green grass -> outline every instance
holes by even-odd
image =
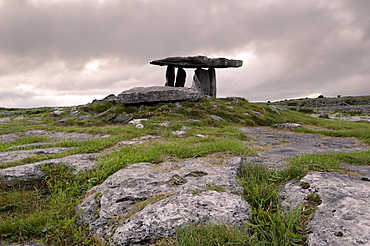
[[[43,183],[31,186],[22,186],[10,188],[0,184],[0,238],[2,242],[24,242],[32,240],[41,240],[47,245],[102,245],[96,238],[89,236],[87,228],[76,223],[75,208],[89,189],[102,182],[113,173],[131,164],[141,162],[159,163],[165,161],[178,161],[188,158],[201,157],[216,153],[234,156],[243,156],[256,155],[256,151],[245,145],[251,139],[240,131],[239,127],[252,126],[270,126],[276,123],[292,122],[305,125],[298,132],[318,134],[337,137],[354,137],[370,145],[370,124],[366,123],[336,121],[309,117],[305,114],[295,111],[288,112],[282,111],[280,117],[266,105],[252,103],[236,98],[202,100],[198,103],[182,102],[182,108],[178,109],[171,103],[165,104],[137,106],[127,106],[104,103],[77,108],[84,113],[98,113],[108,110],[112,114],[126,113],[138,118],[149,116],[144,124],[144,129],[137,129],[132,125],[122,125],[108,122],[104,119],[94,118],[82,122],[78,117],[72,118],[66,123],[57,123],[64,116],[55,116],[49,108],[21,110],[15,109],[10,110],[0,109],[0,111],[11,111],[27,117],[22,120],[14,120],[7,124],[0,124],[0,135],[35,130],[43,130],[55,132],[73,132],[97,135],[111,135],[103,139],[91,139],[87,141],[61,140],[51,140],[44,136],[21,137],[10,143],[0,143],[0,151],[7,151],[12,147],[31,143],[48,142],[54,147],[76,147],[62,154],[33,156],[19,161],[7,163],[0,166],[2,168],[75,154],[92,153],[102,153],[97,162],[97,167],[85,173],[73,174],[73,170],[64,165],[46,168],[47,180]],[[369,150],[364,152],[299,156],[291,161],[287,169],[276,171],[268,171],[265,166],[254,163],[244,164],[239,177],[244,189],[243,197],[251,204],[252,214],[250,223],[236,227],[224,225],[189,225],[178,229],[175,238],[158,240],[158,245],[304,245],[306,224],[309,217],[303,205],[287,214],[280,206],[279,187],[283,183],[293,179],[299,179],[311,170],[328,171],[341,171],[340,164],[369,165],[370,155]],[[116,147],[118,142],[148,135],[160,136],[163,141],[155,141],[135,146]],[[182,126],[190,127],[182,137],[174,136],[171,132],[180,130]],[[35,117],[42,118],[42,124],[35,125],[27,121]],[[168,127],[151,125],[169,120],[173,124]],[[216,115],[223,118],[222,122],[209,120],[209,115]],[[222,187],[215,184],[208,189],[223,191]],[[182,123],[188,119],[195,119],[201,122]],[[203,134],[205,138],[196,138],[195,134]],[[262,117],[253,113],[253,111],[261,113]],[[24,147],[21,149],[32,149],[37,147]],[[70,109],[65,109],[65,117]]]

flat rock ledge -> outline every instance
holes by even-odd
[[[157,165],[146,163],[137,163],[112,175],[101,184],[92,188],[77,209],[81,223],[87,224],[91,233],[96,235],[110,245],[141,245],[149,242],[154,238],[170,237],[175,235],[176,229],[189,223],[214,223],[235,225],[247,222],[251,213],[249,204],[239,196],[243,189],[235,178],[237,174],[243,158],[232,158],[221,162],[200,158],[194,158],[179,162],[167,162]]]
[[[307,196],[313,193],[317,193],[322,201],[308,226],[308,246],[315,246],[340,245],[342,246],[359,245],[370,245],[370,184],[368,180],[337,173],[325,172],[311,172],[301,179],[299,182],[295,181],[288,182],[283,188],[281,194],[286,198],[283,205],[294,206],[301,202],[307,200]],[[369,166],[360,168],[366,172],[360,174],[369,174],[370,170]],[[304,182],[306,190],[301,187]]]
[[[27,183],[31,183],[45,178],[45,174],[42,170],[42,166],[47,166],[56,165],[64,163],[73,167],[76,172],[81,171],[85,171],[94,167],[96,167],[95,161],[96,157],[96,154],[78,154],[56,159],[46,160],[38,162],[23,165],[0,169],[0,183],[3,183],[9,186],[13,186],[19,184]]]
[[[94,102],[108,101],[117,103],[126,104],[154,103],[161,102],[187,101],[198,101],[203,95],[198,91],[190,88],[184,87],[155,86],[149,87],[135,87],[131,89],[122,92],[116,96],[112,94],[101,100],[95,100]]]

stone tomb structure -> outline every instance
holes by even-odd
[[[165,74],[166,80],[165,86],[176,87],[184,87],[186,79],[186,73],[184,68],[192,68],[196,69],[193,78],[193,83],[192,87],[200,92],[205,95],[208,95],[212,97],[216,97],[216,75],[215,68],[241,67],[244,61],[240,60],[234,60],[223,58],[209,58],[205,56],[193,56],[191,57],[170,57],[163,59],[151,61],[150,64],[155,65],[163,66],[167,66],[166,75]],[[175,77],[175,68],[177,68],[177,73]]]

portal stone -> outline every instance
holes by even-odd
[[[176,79],[175,87],[184,87],[186,80],[186,71],[181,67],[179,67],[178,70],[177,74]]]
[[[210,81],[210,94],[208,94],[212,97],[216,97],[217,90],[216,85],[216,72],[214,68],[212,67],[208,70]]]
[[[166,82],[165,86],[172,86],[172,87],[174,86],[175,76],[175,71],[174,66],[168,66],[166,72]]]

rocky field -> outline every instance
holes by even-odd
[[[338,111],[337,106],[328,111],[319,111],[307,101],[300,100],[269,104],[250,103],[242,98],[217,99],[204,97],[196,102],[177,102],[142,104],[122,104],[111,101],[96,101],[90,104],[72,107],[20,109],[0,109],[0,245],[366,245],[370,244],[369,208],[370,180],[370,124],[365,120],[358,122],[347,122],[330,119],[333,112],[344,114],[351,111]],[[315,118],[304,113],[326,113],[330,116],[323,118]],[[367,114],[366,110],[361,110],[362,117]]]

